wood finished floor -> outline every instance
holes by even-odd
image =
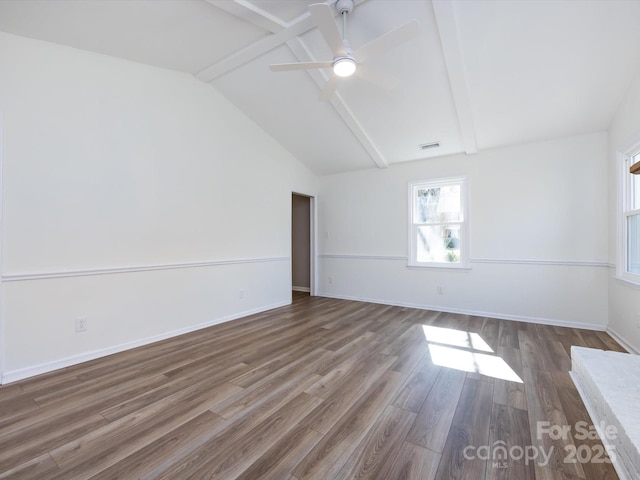
[[[591,422],[569,376],[571,345],[625,351],[605,333],[338,300],[295,294],[292,305],[1,387],[0,392],[0,478],[43,479],[102,479],[345,479],[349,478],[402,479],[540,479],[617,479],[610,463],[564,463],[570,445],[597,452],[602,444],[597,440],[537,438],[536,422],[573,426],[580,421]],[[454,359],[500,357],[525,383],[519,383],[436,365],[434,360],[451,342],[436,335],[443,330],[427,329],[435,349],[430,351],[422,325],[472,332],[473,349],[454,347]],[[496,464],[491,460],[465,459],[465,447],[490,446],[502,441],[513,454],[504,463]],[[519,449],[530,446],[554,452],[546,466],[516,458]],[[479,337],[491,348],[485,353]]]

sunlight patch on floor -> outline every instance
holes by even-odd
[[[432,361],[436,365],[468,372],[474,372],[491,377],[519,383],[523,383],[522,379],[515,372],[501,357],[484,352],[493,353],[493,350],[479,334],[460,330],[429,326],[424,325],[423,330],[428,346]]]
[[[479,334],[472,332],[467,332],[460,330],[424,325],[423,329],[426,340],[430,343],[435,343],[442,344],[493,353],[493,350]]]

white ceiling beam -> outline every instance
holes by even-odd
[[[473,154],[477,152],[477,146],[473,115],[468,89],[467,74],[465,67],[463,54],[461,49],[459,32],[455,14],[455,3],[451,0],[433,0],[432,2],[448,75],[461,133],[464,151],[468,154]]]
[[[312,20],[309,13],[306,13],[287,25],[287,27],[277,32],[269,35],[241,49],[218,62],[204,69],[196,74],[195,77],[204,82],[210,82],[223,75],[247,63],[252,60],[261,56],[276,48],[289,40],[316,27]],[[217,5],[214,1],[212,4]]]
[[[276,33],[286,28],[287,24],[278,18],[261,9],[252,3],[246,0],[204,0],[208,3],[244,20],[272,33]]]
[[[272,34],[249,45],[195,74],[196,78],[207,83],[237,68],[285,43],[290,39],[298,36],[316,27],[308,12],[287,23],[263,10],[248,0],[203,0],[206,2],[229,13],[268,31]],[[360,4],[367,0],[355,0],[354,5]],[[332,0],[325,3],[334,3]]]
[[[216,78],[267,52],[281,44],[286,43],[298,61],[316,61],[298,36],[314,27],[314,23],[307,29],[310,18],[308,13],[287,24],[245,0],[204,0],[209,3],[272,33],[272,35],[255,43],[198,73],[195,77],[206,82],[211,82]],[[388,163],[363,127],[337,91],[331,98],[330,102],[338,114],[370,156],[378,168],[388,168]],[[321,91],[328,80],[327,74],[319,70],[308,70],[307,72]],[[362,3],[367,0],[355,0],[356,5]]]
[[[384,168],[388,167],[388,163],[385,159],[364,128],[353,113],[348,107],[337,91],[330,97],[329,101],[338,114],[352,132],[356,138],[367,152],[378,168]],[[297,38],[286,42],[298,60],[303,61],[315,61],[307,48],[301,40]],[[328,80],[328,76],[321,70],[307,70],[307,72],[321,91]]]
[[[347,125],[374,162],[378,168],[383,169],[388,167],[388,163],[382,154],[369,136],[367,132],[348,107],[338,92],[335,92],[330,101],[332,105],[342,119]]]

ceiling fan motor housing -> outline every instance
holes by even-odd
[[[339,14],[350,14],[353,9],[354,3],[353,5],[353,0],[337,0],[335,7]]]

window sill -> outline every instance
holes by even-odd
[[[640,291],[640,278],[637,279],[619,275],[616,275],[615,278],[618,282],[635,289],[639,289]]]

